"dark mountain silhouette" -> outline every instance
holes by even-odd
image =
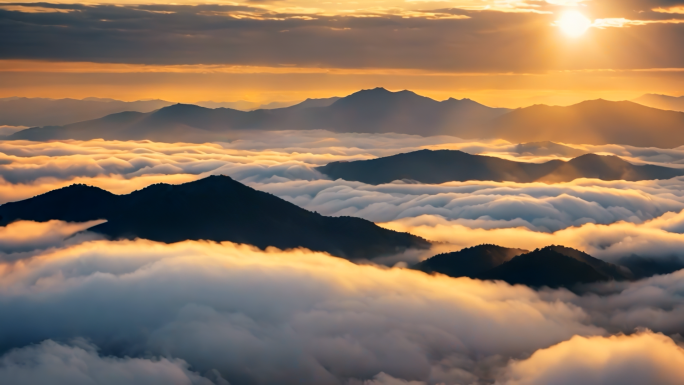
[[[173,104],[173,103],[161,100],[127,102],[110,99],[90,98],[80,100],[70,99],[20,98],[13,98],[0,99],[0,125],[30,126],[60,125],[100,118],[106,115],[127,111],[150,112]]]
[[[609,276],[603,274],[588,264],[560,253],[550,248],[546,248],[521,255],[477,277],[480,279],[505,281],[510,284],[521,284],[532,287],[546,287],[555,288],[564,287],[569,288],[579,284],[585,284],[611,280]]]
[[[481,137],[503,139],[514,142],[551,141],[568,143],[601,144],[622,144],[645,147],[673,148],[684,144],[684,113],[672,111],[665,111],[648,107],[628,101],[616,102],[601,100],[593,100],[566,107],[539,105],[518,109],[495,119],[481,128]]]
[[[414,269],[429,273],[438,273],[450,276],[455,278],[462,277],[477,277],[494,268],[520,255],[528,252],[527,250],[506,248],[494,245],[479,245],[456,252],[437,255],[413,266]]]
[[[456,181],[480,180],[487,181],[507,181],[524,183],[535,182],[562,182],[582,178],[595,178],[605,180],[627,180],[631,181],[673,178],[684,174],[684,170],[648,165],[633,165],[616,156],[601,156],[593,154],[583,155],[568,162],[555,160],[539,164],[512,161],[494,157],[468,154],[457,150],[419,151],[370,160],[347,162],[334,162],[316,169],[332,178],[375,184],[389,183],[398,180],[408,180],[434,184]]]
[[[677,97],[664,95],[652,94],[647,94],[633,100],[635,102],[649,107],[656,108],[664,110],[684,111],[684,96]]]
[[[37,221],[60,220],[74,222],[103,219],[108,221],[89,230],[113,238],[141,238],[170,243],[188,240],[228,241],[249,244],[262,248],[273,246],[284,249],[302,247],[352,259],[367,259],[403,251],[410,248],[426,248],[431,245],[421,238],[380,228],[371,222],[359,218],[345,217],[327,217],[307,211],[270,194],[252,189],[226,176],[213,176],[198,181],[180,185],[157,184],[127,195],[115,195],[95,187],[74,185],[25,200],[0,206],[1,226],[20,219]]]
[[[602,261],[577,250],[560,246],[551,246],[531,252],[518,249],[512,249],[491,245],[483,245],[466,249],[457,252],[439,255],[417,264],[412,268],[430,273],[439,273],[454,277],[467,277],[486,280],[500,280],[512,284],[522,284],[532,287],[571,288],[577,285],[612,280],[629,280],[634,278],[632,272],[627,268]]]
[[[562,246],[554,246],[545,247],[543,250],[549,250],[574,259],[590,266],[604,276],[614,280],[626,280],[635,278],[633,273],[629,269],[622,266],[602,261],[578,250]]]
[[[145,114],[127,113],[64,126],[34,127],[12,135],[10,139],[44,140],[55,139],[97,139],[137,140],[144,139],[171,142],[179,141],[202,142],[220,140],[230,140],[235,131],[243,130],[324,129],[341,132],[357,132],[376,133],[393,132],[424,135],[447,134],[457,134],[461,128],[477,127],[510,110],[490,108],[467,99],[459,100],[451,99],[441,102],[417,95],[408,91],[392,92],[379,88],[357,92],[344,98],[338,98],[307,100],[292,107],[268,110],[242,111],[225,108],[210,109],[197,106],[178,104]]]

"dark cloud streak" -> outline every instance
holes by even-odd
[[[512,13],[489,11],[439,10],[431,12],[468,16],[468,19],[430,20],[426,17],[409,17],[378,15],[371,17],[282,14],[254,7],[214,5],[183,6],[163,5],[129,6],[98,6],[36,4],[42,7],[56,7],[75,10],[67,13],[34,13],[0,10],[0,58],[147,64],[208,64],[350,68],[408,68],[440,71],[501,72],[536,72],[561,69],[684,67],[684,54],[678,49],[683,43],[682,25],[658,24],[627,28],[594,29],[586,42],[568,42],[550,25],[557,16],[552,14]],[[648,12],[642,15],[631,11],[637,19],[671,19],[677,15]],[[676,5],[676,2],[659,2],[648,7]]]

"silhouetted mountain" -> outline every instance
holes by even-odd
[[[106,223],[94,227],[88,230],[114,238],[141,238],[170,243],[188,240],[228,241],[249,244],[262,248],[273,246],[284,249],[302,247],[352,259],[367,259],[403,251],[410,248],[427,248],[430,244],[421,238],[384,229],[366,220],[349,217],[327,217],[307,211],[270,194],[252,189],[226,176],[214,176],[201,180],[181,185],[156,184],[127,195],[115,195],[95,187],[76,185],[57,190],[29,199],[0,206],[1,226],[20,219],[37,221],[60,220],[72,222],[106,219]]]
[[[603,275],[610,279],[619,280],[626,280],[635,278],[633,273],[626,267],[605,262],[578,250],[562,246],[550,246],[543,249],[552,251],[574,259],[590,266]]]
[[[510,284],[521,284],[532,287],[546,287],[555,288],[564,287],[569,288],[579,284],[585,284],[610,280],[610,277],[601,273],[588,264],[560,253],[550,248],[546,248],[521,255],[477,277],[481,279],[505,281]]]
[[[453,181],[481,180],[486,181],[507,181],[524,183],[537,182],[560,182],[571,181],[578,178],[595,178],[605,180],[626,180],[631,181],[661,179],[668,179],[678,176],[684,175],[684,170],[650,165],[633,165],[615,156],[601,156],[593,154],[583,155],[568,162],[553,160],[542,164],[517,162],[489,156],[473,155],[457,150],[419,151],[370,160],[347,162],[334,162],[316,169],[334,179],[343,179],[351,181],[358,181],[370,184],[382,184],[400,180],[409,180],[424,183],[437,184]]]
[[[627,268],[602,261],[577,250],[560,246],[550,246],[543,249],[530,252],[518,249],[512,249],[491,245],[482,245],[452,253],[439,255],[417,264],[413,268],[424,272],[444,274],[453,277],[468,277],[476,279],[493,280],[501,280],[511,284],[522,284],[532,287],[548,287],[555,288],[562,287],[571,288],[577,285],[582,284],[613,280],[632,280],[634,276]]]
[[[451,99],[440,102],[408,91],[391,92],[382,88],[363,90],[328,104],[332,100],[306,101],[297,106],[269,110],[241,111],[224,108],[210,109],[184,105],[169,106],[158,111],[128,118],[112,125],[110,117],[58,127],[33,128],[11,135],[11,139],[45,140],[66,138],[81,139],[109,138],[122,140],[145,139],[164,141],[199,141],[229,140],[236,130],[297,130],[324,129],[337,132],[386,133],[390,132],[423,135],[452,135],[467,139],[486,138],[497,138],[519,143],[553,141],[567,143],[606,144],[621,144],[670,148],[684,145],[684,113],[660,110],[629,102],[613,102],[602,100],[587,101],[568,107],[555,107],[539,105],[513,110],[487,107],[468,99]]]
[[[508,112],[508,109],[491,108],[468,99],[450,99],[440,102],[421,96],[409,91],[391,92],[383,88],[378,88],[371,90],[363,90],[339,100],[326,109],[322,109],[312,116],[315,126],[308,128],[321,128],[339,132],[386,133],[390,132],[420,135],[457,134],[462,130],[469,130]]]
[[[479,245],[456,252],[437,255],[413,266],[414,269],[429,273],[435,272],[456,278],[461,277],[476,277],[520,255],[528,252],[527,250],[506,248],[494,245]]]
[[[503,139],[514,142],[547,141],[590,144],[622,144],[645,147],[673,148],[684,144],[684,113],[672,111],[664,111],[625,101],[615,102],[600,100],[593,100],[566,107],[538,105],[515,110],[498,118],[481,128],[480,137]]]
[[[149,113],[124,112],[107,116],[99,119],[62,126],[53,126],[30,128],[11,135],[9,139],[41,140],[56,139],[70,139],[87,140],[99,138],[107,140],[141,140],[146,139],[165,142],[205,142],[219,140],[228,140],[229,136],[221,132],[226,126],[225,122],[231,121],[236,124],[249,125],[249,119],[256,116],[269,114],[269,110],[260,110],[252,112],[246,112],[224,108],[210,109],[193,105],[177,104]]]
[[[380,88],[361,91],[344,98],[308,100],[292,107],[269,110],[259,110],[246,112],[224,108],[211,109],[195,106],[178,104],[145,114],[130,114],[104,118],[58,127],[34,127],[12,135],[9,139],[47,140],[52,139],[105,139],[134,140],[145,139],[170,142],[179,141],[200,142],[218,140],[229,140],[236,130],[326,129],[341,132],[393,132],[426,135],[458,133],[460,128],[469,128],[481,125],[510,110],[490,108],[466,99],[460,100],[451,99],[441,102],[420,96],[408,91],[392,92]]]
[[[88,98],[82,100],[68,99],[21,98],[0,99],[0,125],[29,126],[61,125],[93,119],[100,118],[106,115],[127,111],[150,112],[174,103],[161,100],[127,102],[110,99]]]
[[[652,94],[646,94],[632,101],[650,107],[665,110],[684,111],[684,96],[677,97],[664,95]]]

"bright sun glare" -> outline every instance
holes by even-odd
[[[565,34],[572,37],[578,37],[584,34],[591,26],[592,22],[586,17],[579,12],[575,11],[568,11],[563,14],[556,24],[563,32]]]

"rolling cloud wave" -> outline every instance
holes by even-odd
[[[527,287],[429,275],[416,271],[365,266],[305,250],[263,250],[227,243],[189,242],[167,245],[146,241],[87,241],[43,251],[27,259],[1,263],[0,304],[2,330],[0,374],[20,376],[25,381],[48,375],[68,381],[102,373],[149,383],[215,383],[252,384],[285,383],[338,384],[453,383],[482,384],[495,382],[504,384],[573,383],[584,378],[586,370],[576,370],[569,376],[567,368],[613,371],[637,360],[642,363],[641,380],[682,381],[679,364],[684,353],[668,335],[677,338],[684,316],[681,292],[684,275],[679,273],[615,287],[607,284],[582,297],[564,290],[535,292]],[[589,363],[579,358],[570,365],[562,365],[563,357],[590,350],[604,359]],[[654,330],[627,337],[618,334],[634,332],[633,324]],[[641,359],[656,349],[670,359]],[[659,311],[659,317],[645,317]]]

